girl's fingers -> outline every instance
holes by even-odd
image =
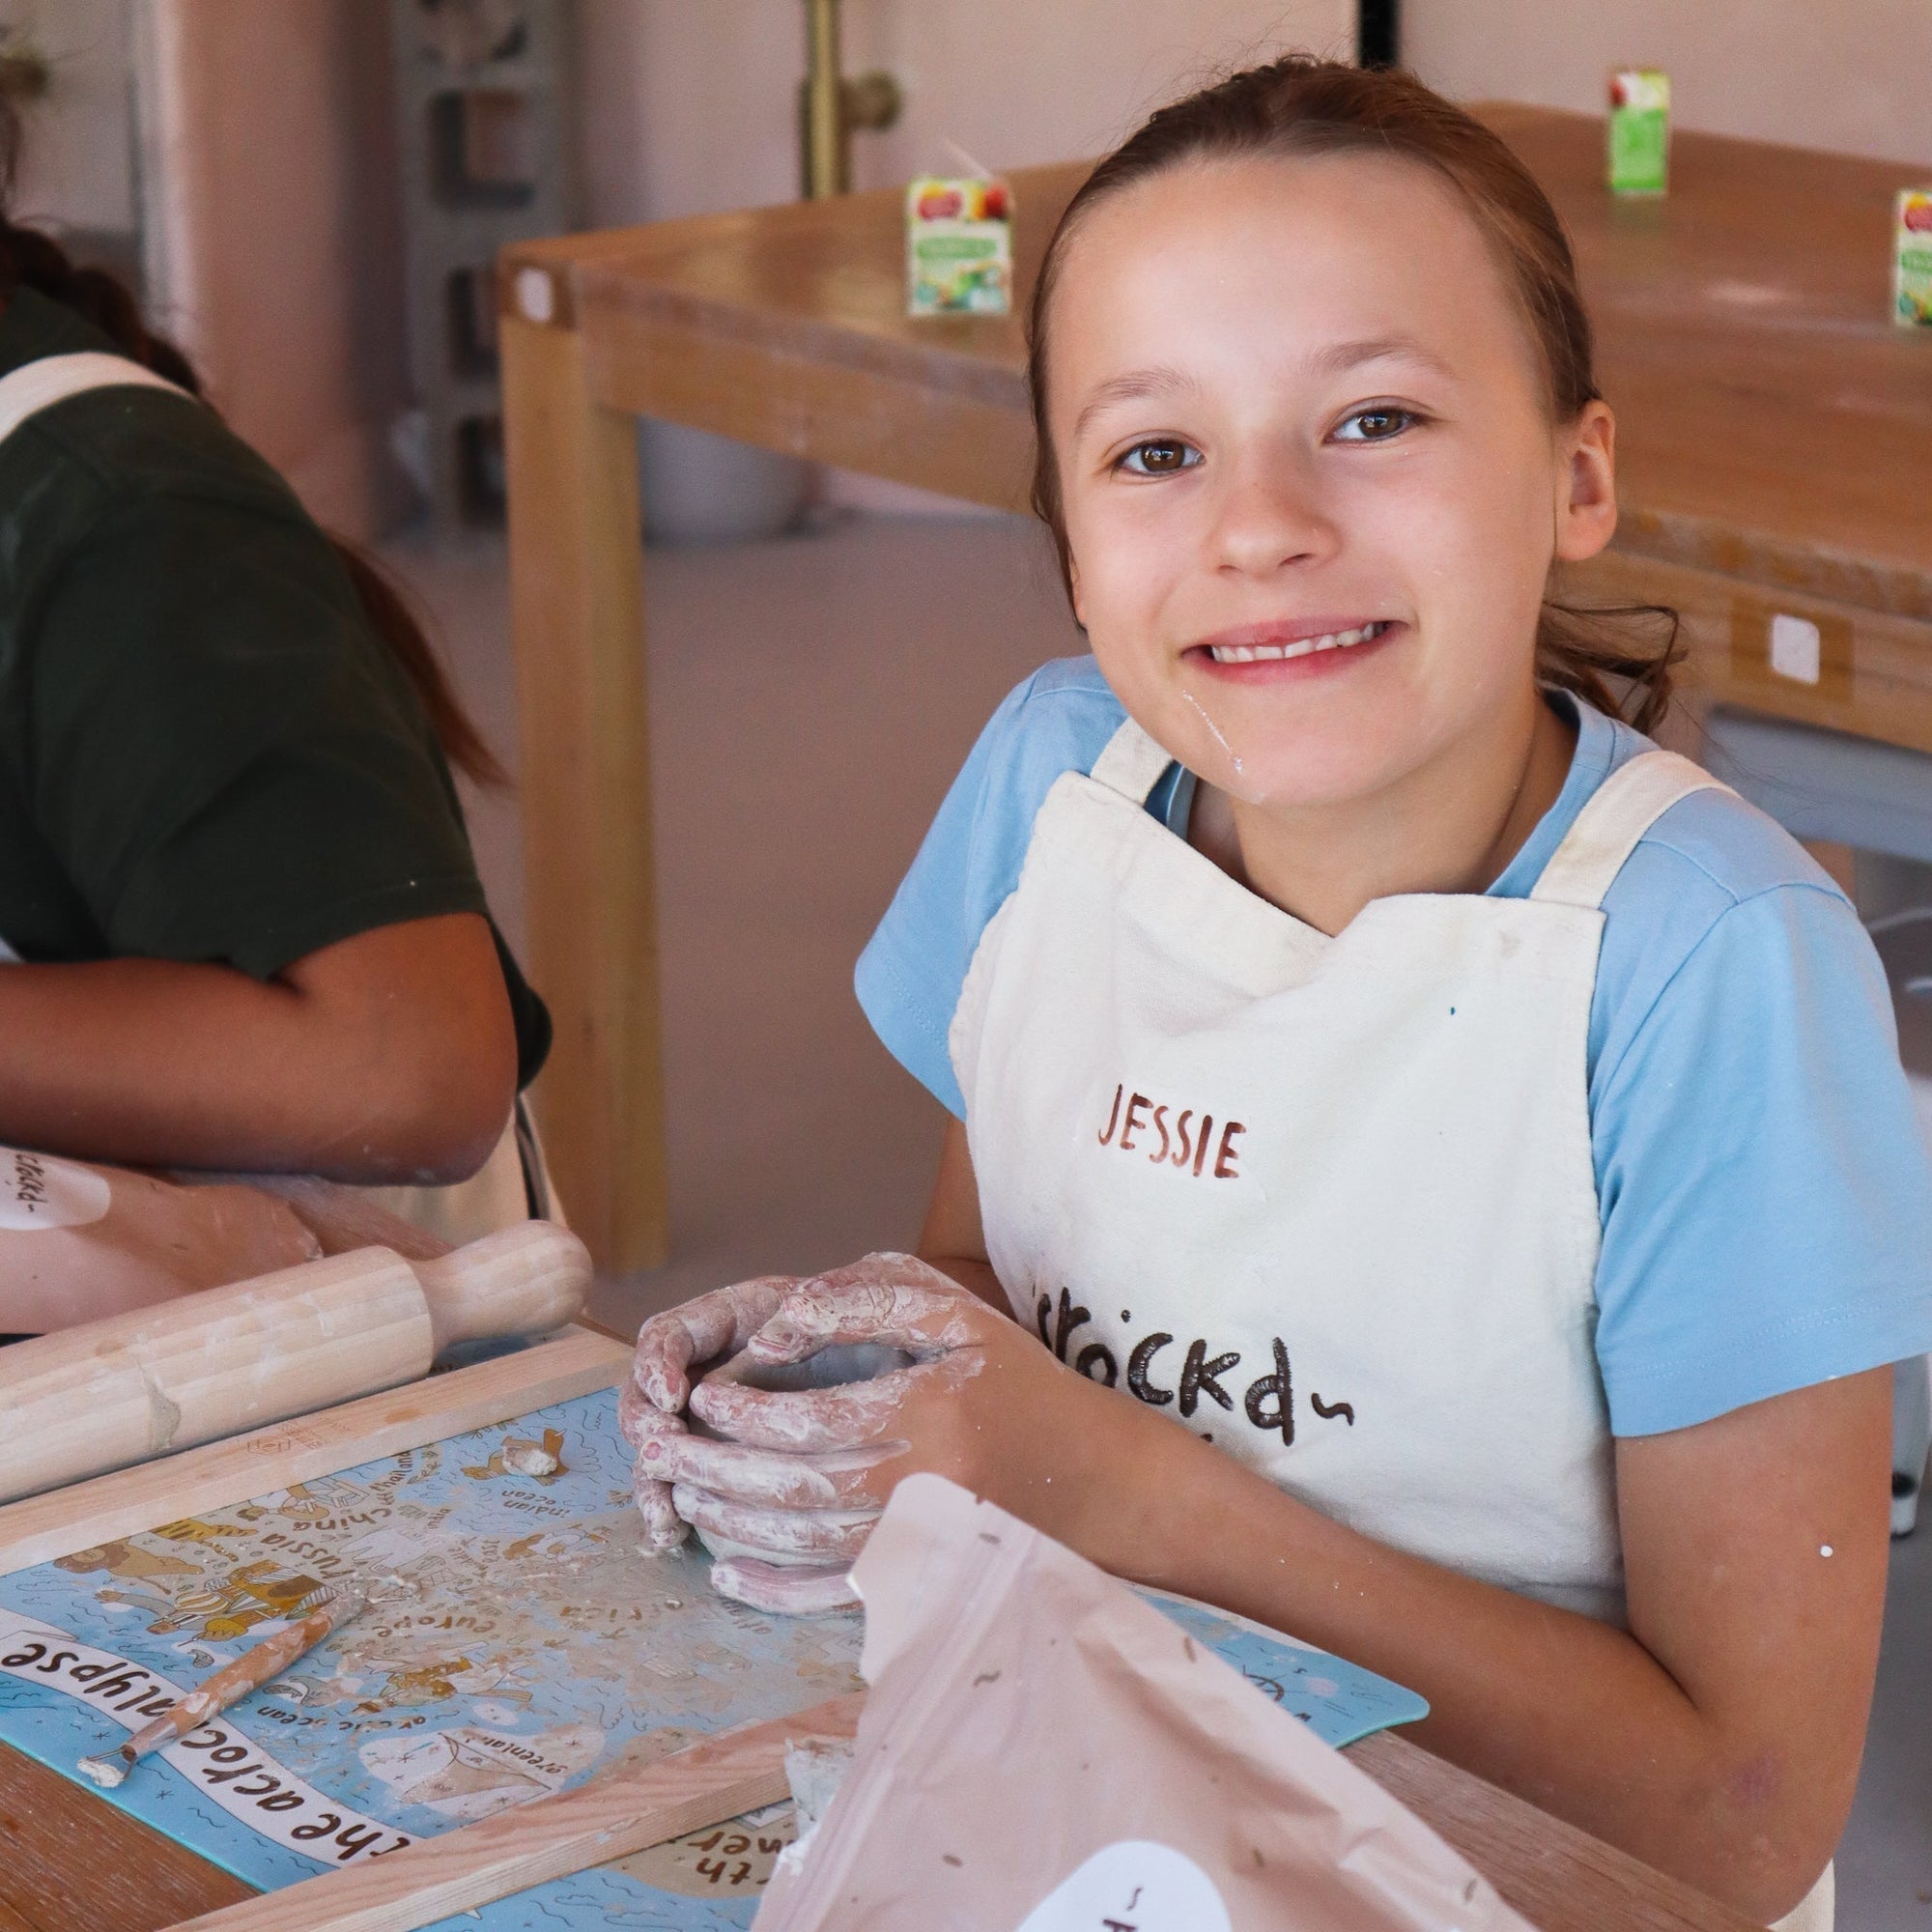
[[[643,1524],[645,1548],[654,1553],[666,1553],[678,1548],[688,1536],[688,1524],[677,1515],[670,1487],[667,1484],[648,1477],[640,1469],[634,1474],[634,1497]]]
[[[639,1446],[651,1431],[651,1418],[663,1419],[666,1413],[648,1400],[632,1379],[620,1386],[618,1393],[617,1419],[620,1432],[626,1441],[635,1448]]]
[[[773,1565],[752,1557],[726,1557],[713,1564],[710,1579],[713,1589],[723,1596],[766,1612],[780,1614],[810,1614],[857,1605],[861,1601],[850,1580],[847,1567],[813,1568]]]
[[[683,1483],[672,1486],[672,1498],[678,1515],[688,1523],[735,1547],[734,1553],[753,1553],[781,1563],[848,1564],[857,1556],[881,1512],[875,1509],[857,1511],[780,1511],[745,1507]]]
[[[640,1459],[634,1467],[634,1496],[644,1524],[646,1548],[661,1553],[676,1548],[687,1537],[687,1525],[676,1514],[668,1484],[654,1474],[641,1458],[641,1450],[685,1437],[686,1428],[680,1417],[667,1414],[642,1400],[635,1389],[627,1386],[619,1395],[619,1421],[627,1439],[640,1446]]]
[[[796,1363],[830,1346],[864,1344],[893,1345],[923,1355],[966,1346],[975,1338],[974,1316],[982,1308],[966,1291],[924,1264],[907,1257],[875,1257],[852,1267],[795,1287],[748,1344],[751,1354],[773,1363]],[[875,1262],[907,1264],[900,1274],[871,1264]]]
[[[688,1432],[682,1416],[668,1413],[649,1403],[632,1386],[620,1389],[618,1408],[619,1427],[627,1441],[641,1452],[648,1445],[684,1438]]]
[[[790,1455],[681,1434],[652,1437],[639,1448],[639,1471],[664,1482],[684,1483],[745,1506],[792,1510],[863,1509],[883,1507],[884,1496],[875,1492],[870,1471],[906,1449],[905,1441],[876,1442],[862,1450],[810,1456]]]
[[[916,1256],[895,1251],[877,1251],[863,1257],[859,1261],[798,1283],[802,1286],[828,1286],[836,1289],[880,1287],[924,1287],[946,1294],[963,1292],[952,1278]]]
[[[770,1318],[797,1278],[771,1275],[719,1289],[647,1320],[639,1329],[632,1378],[645,1401],[671,1414],[683,1409],[688,1395],[688,1368],[743,1348],[759,1326]]]
[[[728,1379],[706,1379],[692,1390],[691,1410],[709,1426],[738,1443],[758,1449],[814,1453],[855,1450],[904,1434],[896,1425],[901,1407],[911,1398],[931,1385],[946,1365],[932,1362],[892,1372],[873,1380],[810,1391],[764,1391]]]

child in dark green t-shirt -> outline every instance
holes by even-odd
[[[221,424],[181,355],[147,331],[128,292],[0,213],[0,1142],[130,1165],[316,1173],[355,1185],[449,1184],[473,1173],[501,1144],[515,1094],[542,1064],[550,1023],[489,920],[448,765],[501,778],[399,598],[366,560],[322,532],[275,472]],[[11,160],[18,128],[0,122],[0,161]],[[29,1325],[8,1318],[7,1284],[0,1281],[0,1331]],[[66,372],[71,392],[36,407]]]

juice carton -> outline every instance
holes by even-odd
[[[1900,327],[1932,327],[1932,187],[1901,189],[1896,196],[1893,267],[1893,318]]]
[[[1662,195],[1667,187],[1670,89],[1668,75],[1661,70],[1619,69],[1609,75],[1609,101],[1607,169],[1609,190],[1620,195]]]
[[[994,179],[921,177],[910,182],[906,196],[908,313],[913,316],[965,313],[1004,316],[1010,311],[1012,279],[1011,261],[1012,198],[1006,183]]]

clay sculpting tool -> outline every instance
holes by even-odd
[[[0,1502],[30,1494],[420,1378],[442,1351],[461,1340],[540,1334],[568,1322],[580,1312],[588,1291],[592,1264],[582,1243],[560,1225],[533,1220],[504,1229],[438,1259],[409,1260],[385,1247],[368,1247],[46,1335],[0,1351]]]
[[[301,1619],[260,1643],[213,1674],[109,1754],[81,1758],[76,1769],[98,1786],[106,1790],[118,1787],[140,1758],[178,1741],[242,1697],[275,1678],[293,1662],[362,1610],[365,1601],[353,1590],[327,1590],[310,1597],[316,1605]]]

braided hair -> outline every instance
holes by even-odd
[[[206,403],[204,384],[190,360],[177,346],[149,328],[133,292],[111,270],[75,263],[53,236],[14,220],[10,209],[24,133],[14,101],[0,94],[0,310],[19,287],[29,288],[75,313],[111,340],[121,354]],[[400,586],[360,548],[333,532],[324,532],[350,579],[367,619],[410,683],[450,765],[487,788],[507,786],[508,775],[457,697],[424,626]]]

